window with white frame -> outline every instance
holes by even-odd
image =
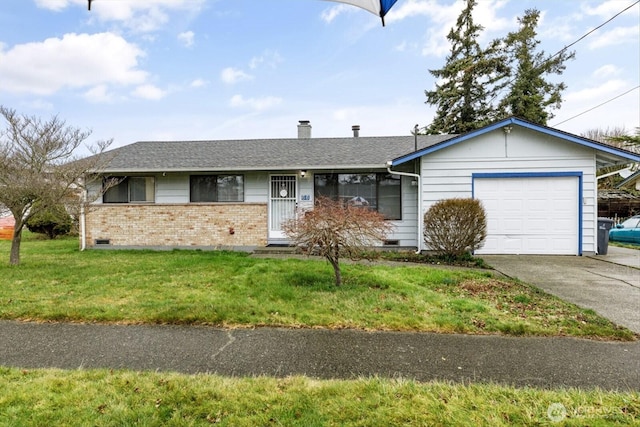
[[[141,176],[139,177],[112,177],[105,179],[105,186],[109,186],[103,194],[103,203],[153,203],[155,200],[155,177]]]

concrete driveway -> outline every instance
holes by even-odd
[[[640,334],[640,251],[612,246],[609,246],[608,255],[586,256],[568,256],[488,255],[481,257],[497,271],[505,275],[536,286],[567,301],[582,307],[591,309],[619,325],[624,326],[635,332]]]

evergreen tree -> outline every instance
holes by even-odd
[[[496,119],[496,112],[490,101],[497,89],[494,83],[503,78],[507,71],[502,58],[493,49],[483,50],[477,41],[483,27],[474,23],[472,13],[477,4],[477,0],[466,0],[466,6],[457,19],[456,27],[451,29],[447,37],[451,44],[451,50],[442,69],[428,71],[441,82],[436,84],[434,90],[426,91],[427,104],[437,106],[435,118],[426,131],[431,134],[461,134],[481,127]]]
[[[511,66],[508,94],[500,102],[500,110],[503,115],[511,115],[519,117],[537,124],[546,125],[548,120],[555,116],[549,110],[560,108],[562,100],[561,92],[566,89],[565,83],[551,83],[545,77],[550,74],[561,75],[566,67],[564,62],[574,58],[575,52],[562,51],[548,59],[544,51],[536,52],[540,41],[536,39],[537,34],[536,29],[540,16],[540,12],[534,8],[525,11],[524,17],[518,19],[520,26],[518,31],[509,33],[505,38],[494,43],[494,49],[503,50]]]

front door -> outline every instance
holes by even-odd
[[[282,229],[282,224],[286,221],[294,217],[297,203],[297,181],[295,175],[273,175],[271,178],[270,188],[269,219],[269,239],[287,239]]]

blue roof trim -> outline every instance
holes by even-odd
[[[509,125],[516,125],[548,135],[579,144],[583,146],[625,158],[631,161],[640,162],[640,155],[635,154],[568,133],[559,130],[536,124],[514,117],[510,117],[484,127],[453,138],[423,149],[392,160],[392,166],[396,166],[470,139]]]
[[[517,172],[495,173],[472,173],[472,178],[525,178],[548,177],[582,177],[584,172],[578,171],[566,171],[564,172]]]

